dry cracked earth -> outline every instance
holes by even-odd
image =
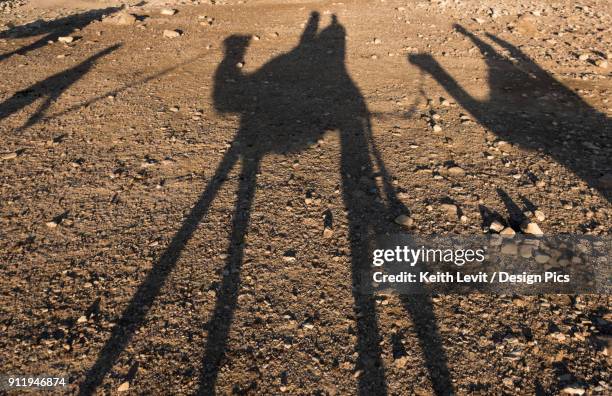
[[[141,1],[58,0],[4,1],[0,10],[0,374],[67,375],[70,385],[51,394],[308,394],[325,395],[610,394],[610,349],[612,322],[609,295],[363,295],[355,291],[356,273],[367,264],[371,236],[398,233],[479,235],[493,232],[492,219],[517,232],[516,217],[527,217],[546,234],[610,235],[612,204],[611,3],[607,0],[568,1],[452,0],[426,1]]]

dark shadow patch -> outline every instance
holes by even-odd
[[[0,62],[9,57],[16,54],[23,55],[47,45],[49,41],[55,42],[59,37],[68,35],[78,29],[82,29],[94,21],[98,20],[107,15],[117,12],[121,8],[113,7],[109,7],[104,9],[91,10],[83,13],[75,14],[61,18],[49,21],[37,21],[11,28],[7,30],[0,32],[0,39],[18,39],[36,36],[44,34],[44,36],[29,44],[11,52],[0,55]]]

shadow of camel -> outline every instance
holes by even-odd
[[[85,12],[71,15],[61,18],[49,21],[37,21],[29,23],[25,25],[17,26],[4,31],[0,32],[0,39],[13,39],[30,37],[45,34],[45,35],[32,43],[21,48],[4,54],[0,54],[0,61],[16,54],[22,55],[47,45],[49,41],[56,41],[59,37],[68,35],[77,29],[81,29],[88,25],[92,22],[100,19],[104,16],[117,12],[121,8],[113,7],[108,8],[92,10]]]
[[[491,34],[487,34],[488,38],[510,54],[510,58],[503,56],[490,45],[459,25],[455,25],[456,30],[471,40],[484,56],[488,69],[489,98],[481,101],[474,98],[459,85],[440,65],[433,57],[427,54],[410,55],[408,61],[431,75],[462,107],[468,111],[483,125],[504,140],[529,150],[540,150],[573,172],[610,201],[610,181],[604,182],[601,178],[612,171],[612,165],[610,153],[612,130],[609,118],[589,105],[578,95],[558,81],[515,46]]]
[[[0,104],[0,121],[9,116],[19,111],[44,96],[45,99],[35,112],[28,119],[19,131],[36,123],[43,116],[45,112],[52,104],[56,100],[72,85],[81,78],[93,67],[97,60],[113,52],[122,46],[120,44],[116,44],[101,51],[91,56],[82,62],[71,68],[49,77],[23,90],[17,92],[12,96]]]
[[[208,211],[212,202],[232,169],[240,163],[240,174],[226,264],[220,271],[222,278],[211,320],[206,327],[208,331],[197,394],[214,395],[218,374],[227,348],[229,332],[237,305],[246,233],[249,224],[251,207],[257,187],[256,179],[263,157],[270,153],[290,153],[307,149],[328,129],[340,130],[342,197],[348,213],[354,304],[354,314],[356,318],[358,359],[356,369],[360,371],[358,390],[362,395],[383,395],[387,393],[374,296],[360,292],[362,283],[370,281],[370,248],[376,233],[389,228],[388,214],[394,210],[405,209],[396,197],[388,173],[371,137],[370,115],[363,97],[345,67],[345,30],[334,15],[328,27],[319,30],[319,13],[312,13],[297,46],[288,52],[276,57],[253,73],[245,73],[240,69],[250,38],[246,36],[230,36],[224,42],[225,55],[215,74],[213,96],[215,108],[222,113],[240,113],[240,126],[231,145],[195,205],[161,257],[136,291],[79,389],[81,395],[93,393],[132,338],[135,330],[140,326],[181,255],[185,246]],[[403,299],[406,308],[412,315],[436,392],[440,394],[451,394],[450,381],[430,298]],[[383,179],[382,190],[374,181],[376,166]],[[380,198],[385,194],[387,203]]]

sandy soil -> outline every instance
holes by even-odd
[[[366,296],[355,291],[356,274],[365,265],[371,236],[404,232],[421,234],[481,234],[488,231],[490,212],[511,226],[519,216],[546,215],[537,222],[545,234],[568,233],[605,236],[610,234],[612,170],[610,3],[606,0],[558,1],[306,1],[133,2],[123,11],[120,2],[46,0],[9,8],[0,15],[0,373],[14,374],[64,374],[70,377],[69,394],[423,394],[610,394],[610,298],[602,295],[472,296]],[[393,221],[402,213],[413,219],[409,230]],[[179,12],[163,16],[159,10],[168,3]],[[179,37],[165,38],[164,30],[175,30]],[[450,215],[444,203],[458,207]]]

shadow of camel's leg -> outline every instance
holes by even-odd
[[[430,296],[426,294],[414,294],[412,295],[402,296],[401,300],[405,309],[411,317],[419,342],[420,346],[435,394],[441,396],[454,395],[452,383],[446,356],[438,328],[433,308],[433,304]]]
[[[41,95],[34,95],[34,93],[26,93],[18,92],[4,102],[0,104],[0,121],[8,117],[24,108],[40,98]]]
[[[417,294],[408,296],[402,296],[401,301],[413,321],[419,341],[420,347],[424,356],[434,390],[437,395],[447,395],[454,394],[446,357],[438,330],[431,297],[425,294]],[[386,166],[380,152],[370,134],[369,141],[374,160],[383,178],[383,191],[387,199],[389,210],[398,210],[402,213],[408,213],[407,209],[398,197],[391,183],[391,175]]]
[[[359,377],[358,394],[363,395],[387,395],[385,377],[376,313],[374,296],[363,292],[361,283],[370,281],[365,275],[369,272],[369,230],[372,226],[372,215],[378,215],[374,201],[375,197],[361,185],[362,177],[372,179],[372,165],[369,158],[368,141],[365,135],[364,127],[358,122],[352,122],[341,131],[341,164],[342,190],[345,206],[348,212],[354,304],[357,330],[357,348],[358,354],[357,369],[363,371]]]
[[[24,55],[31,51],[35,50],[44,46],[51,40],[55,41],[57,39],[58,35],[54,33],[46,35],[41,38],[37,40],[33,43],[16,50],[4,54],[0,54],[0,62],[16,54],[20,55]]]
[[[244,249],[244,239],[250,216],[250,211],[256,188],[256,175],[259,169],[260,159],[256,158],[243,158],[242,167],[235,208],[227,262],[223,270],[223,279],[219,290],[213,315],[208,323],[208,335],[203,358],[198,395],[214,395],[216,382],[221,362],[225,354],[229,332],[236,307],[240,280],[240,270],[243,259]]]
[[[222,185],[225,178],[238,160],[238,154],[237,149],[232,148],[225,155],[203,193],[195,204],[163,254],[147,275],[145,279],[136,291],[113,330],[110,337],[98,355],[96,362],[85,375],[85,379],[79,390],[80,396],[93,394],[128,343],[131,339],[135,331],[141,325],[169,275],[174,268],[186,244],[192,236],[199,223],[206,214],[214,198]]]
[[[19,131],[28,126],[30,126],[40,119],[43,114],[51,104],[76,82],[89,72],[95,64],[97,60],[115,51],[121,47],[121,44],[115,44],[91,56],[82,62],[73,67],[48,77],[45,79],[32,85],[25,90],[17,92],[10,98],[0,104],[0,121],[5,118],[21,110],[35,101],[42,96],[46,97],[36,112],[32,115],[24,126],[18,129]]]

